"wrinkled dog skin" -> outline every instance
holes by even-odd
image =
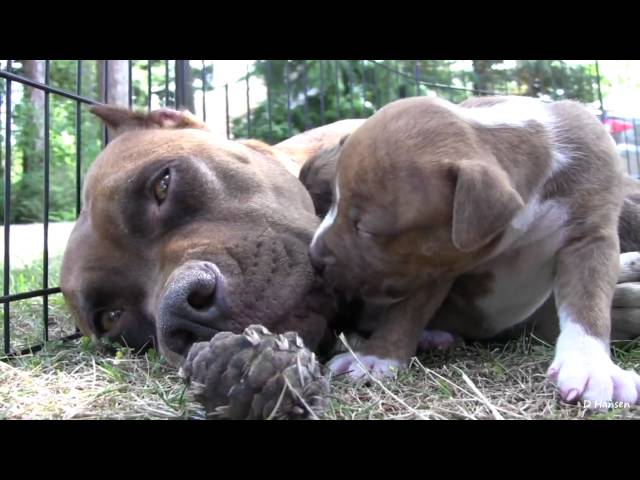
[[[545,104],[534,99],[515,97],[471,99],[458,106],[442,100],[422,97],[396,101],[386,105],[349,136],[339,150],[330,209],[315,234],[309,251],[312,262],[330,287],[362,298],[381,312],[369,328],[369,337],[357,347],[366,367],[375,376],[393,375],[415,352],[427,324],[433,333],[444,332],[471,339],[489,339],[531,320],[537,310],[549,313],[560,321],[555,358],[548,372],[565,401],[589,400],[595,402],[618,401],[636,403],[640,397],[640,375],[620,368],[610,359],[611,306],[622,260],[624,272],[638,271],[633,259],[619,256],[618,219],[621,213],[628,219],[634,216],[632,192],[623,190],[630,184],[621,173],[613,141],[598,121],[585,109],[574,101]],[[331,370],[361,379],[365,372],[347,355],[338,355],[330,363]],[[638,321],[616,322],[616,334],[625,337],[639,335]],[[633,243],[634,229],[621,226],[622,243]]]
[[[140,114],[112,106],[97,106],[92,109],[116,135],[92,165],[83,187],[83,208],[65,251],[61,276],[61,289],[81,331],[88,336],[116,338],[137,349],[155,343],[171,362],[180,365],[193,342],[208,340],[218,331],[242,332],[247,325],[259,323],[276,332],[297,331],[310,349],[318,348],[336,311],[333,299],[325,293],[310,265],[307,250],[318,221],[310,196],[296,177],[300,161],[324,148],[321,138],[286,146],[281,150],[256,141],[232,141],[212,135],[205,126],[188,113],[166,110]]]

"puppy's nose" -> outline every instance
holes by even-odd
[[[321,241],[315,241],[309,248],[308,252],[311,264],[315,271],[319,274],[323,273],[328,263],[332,263],[331,255],[327,251],[327,249],[323,247]]]
[[[336,258],[331,251],[326,248],[322,242],[314,242],[309,249],[309,255],[310,261],[316,273],[323,274],[328,266],[331,266],[336,263]]]
[[[314,269],[318,274],[322,274],[326,265],[323,258],[317,254],[315,248],[309,247],[309,256],[311,264]]]
[[[184,357],[193,343],[211,339],[216,333],[224,328],[224,279],[217,266],[209,262],[198,262],[183,267],[175,274],[162,299],[158,317],[160,342],[167,351],[180,357]]]

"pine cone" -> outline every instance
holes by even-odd
[[[304,347],[302,339],[294,332],[276,335],[261,325],[251,325],[241,334],[226,332],[217,333],[209,342],[200,342],[193,345],[181,370],[181,374],[190,384],[196,400],[204,405],[209,418],[240,419],[303,419],[320,417],[328,406],[329,384],[314,353]]]

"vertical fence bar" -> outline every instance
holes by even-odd
[[[104,60],[103,77],[104,90],[103,95],[104,103],[107,104],[109,99],[108,98],[108,75],[109,65],[108,60]],[[104,134],[103,143],[105,147],[109,141],[108,134],[108,130],[106,124],[103,130]]]
[[[362,91],[361,100],[363,108],[363,112],[366,114],[367,91],[366,70],[365,64],[365,60],[362,60],[360,63],[362,71],[361,79],[362,79],[361,83]]]
[[[44,136],[44,177],[43,206],[44,204],[43,219],[44,234],[43,243],[43,289],[47,289],[49,284],[48,279],[49,268],[48,241],[49,217],[49,211],[50,167],[50,93],[45,90],[44,119]],[[49,334],[48,330],[49,326],[48,319],[49,314],[48,301],[48,294],[43,293],[43,323],[44,335],[43,339],[45,342],[49,340]],[[45,85],[49,85],[50,81],[50,60],[45,60]]]
[[[183,108],[183,102],[184,102],[182,92],[183,85],[185,82],[182,65],[183,61],[179,60],[174,60],[174,69],[175,87],[174,92],[175,108],[179,109]]]
[[[268,127],[269,143],[273,143],[272,117],[272,62],[271,60],[267,60],[267,105]]]
[[[453,85],[453,76],[451,70],[451,63],[449,60],[446,65],[447,71],[447,84],[451,86]],[[448,97],[449,101],[454,101],[454,92],[451,88],[448,93],[449,93]]]
[[[252,133],[251,122],[250,98],[250,75],[249,66],[247,65],[245,78],[246,84],[246,104],[247,112],[246,110],[247,126],[247,138],[251,138]]]
[[[76,217],[79,216],[81,209],[81,178],[82,172],[81,168],[82,162],[82,154],[81,150],[82,146],[82,140],[81,136],[82,132],[81,115],[82,112],[81,107],[81,101],[76,101]],[[76,91],[79,96],[81,95],[82,77],[82,61],[78,59],[77,64]]]
[[[148,94],[147,99],[147,103],[148,111],[151,111],[152,105],[152,60],[148,60],[147,68],[148,72],[148,87],[147,92]]]
[[[287,131],[289,138],[291,135],[292,128],[291,107],[290,89],[289,70],[289,62],[287,59],[285,62],[285,67],[284,71],[286,88],[287,102],[286,101],[287,107],[287,120],[288,124]]]
[[[225,84],[225,103],[226,125],[226,133],[227,139],[230,139],[230,135],[229,116],[229,101],[228,88],[228,84]]]
[[[629,144],[628,139],[627,128],[622,131],[623,140],[625,147],[625,155],[627,162],[628,173],[631,175],[632,174],[631,163],[631,153],[627,146]],[[621,120],[625,120],[622,117]]]
[[[350,106],[351,112],[351,118],[355,118],[354,93],[353,87],[354,85],[353,70],[351,61],[347,60],[347,72],[349,87]]]
[[[598,98],[600,107],[601,114],[604,115],[605,113],[602,94],[601,87],[601,78],[599,68],[599,61],[595,60],[596,75],[597,87]]]
[[[400,85],[400,76],[398,72],[398,67],[397,62],[396,60],[395,65],[392,60],[392,67],[394,67],[393,70],[395,72],[394,77],[394,94],[392,99],[390,100],[392,101],[397,100],[395,99],[401,98]]]
[[[165,60],[165,90],[164,94],[165,100],[165,107],[169,107],[169,60]]]
[[[336,104],[337,116],[337,120],[341,120],[340,99],[340,65],[338,60],[336,60],[334,66],[335,64],[336,76]]]
[[[215,83],[214,85],[215,79],[215,64],[213,60],[211,63],[211,81],[210,79],[211,91],[213,95],[215,91]]]
[[[553,61],[549,61],[550,79],[551,88],[552,92],[551,99],[553,101],[557,99],[557,86],[555,76],[555,72],[553,66]]]
[[[420,67],[419,60],[415,60],[414,70],[414,74],[416,85],[416,96],[420,96],[421,95],[420,90]]]
[[[594,74],[593,76],[590,72],[589,75],[589,79],[588,83],[589,89],[589,98],[594,98],[596,94],[594,92]]]
[[[393,88],[391,80],[391,74],[389,70],[385,69],[385,89],[388,96],[388,97],[384,103],[387,103],[393,100]]]
[[[205,62],[203,59],[202,62],[201,78],[202,84],[202,102],[203,118],[203,122],[207,123],[206,122],[206,67]]]
[[[6,106],[5,139],[5,169],[4,216],[4,270],[3,275],[4,279],[3,294],[6,298],[10,292],[10,244],[11,194],[11,162],[12,158],[11,141],[11,126],[12,118],[11,114],[12,106],[12,81],[7,78],[5,82],[6,88],[5,102]],[[4,338],[4,348],[5,354],[9,354],[11,349],[10,334],[10,302],[6,301],[3,306]],[[6,70],[11,72],[12,61],[8,60]]]
[[[303,82],[304,104],[304,122],[305,130],[308,130],[310,125],[309,122],[308,96],[308,68],[307,61],[303,59]]]
[[[320,88],[320,119],[321,125],[325,125],[325,97],[324,74],[324,60],[318,60],[319,64]]]
[[[371,86],[373,93],[373,111],[377,110],[380,106],[380,85],[378,85],[378,76],[377,74],[378,68],[376,64],[373,64],[373,66],[371,69]]]
[[[133,73],[132,60],[128,60],[128,104],[130,109],[132,108],[133,102]]]

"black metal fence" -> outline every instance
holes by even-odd
[[[438,95],[457,102],[471,95],[504,94],[519,94],[506,78],[499,82],[479,82],[477,78],[462,78],[451,75],[448,82],[441,82],[429,69],[429,61],[416,61],[412,69],[404,62],[366,60],[358,61],[261,61],[258,68],[234,82],[215,83],[214,63],[203,62],[195,68],[194,61],[182,60],[128,61],[128,98],[119,102],[130,107],[145,108],[186,106],[207,121],[215,115],[224,116],[221,128],[228,138],[243,136],[274,142],[304,130],[343,118],[368,116],[381,106],[399,97],[418,95]],[[82,176],[92,158],[85,158],[82,127],[87,106],[97,103],[111,103],[109,85],[111,61],[104,62],[95,79],[102,86],[97,95],[82,94],[88,85],[83,85],[83,70],[89,61],[75,61],[75,88],[60,88],[51,81],[51,61],[45,61],[43,82],[17,72],[9,59],[0,70],[0,87],[4,81],[4,100],[0,95],[0,109],[4,109],[4,160],[1,166],[4,179],[4,251],[2,295],[0,301],[3,306],[2,336],[4,354],[8,356],[38,349],[51,337],[51,322],[67,322],[66,330],[58,328],[56,338],[70,338],[78,334],[66,315],[57,282],[50,278],[49,236],[52,151],[51,146],[51,99],[60,97],[75,103],[75,154],[74,163],[75,215],[80,213]],[[11,248],[12,189],[15,145],[13,119],[16,109],[12,95],[17,85],[44,92],[44,160],[42,164],[42,269],[37,280],[39,289],[26,282],[22,292],[16,278],[12,277]],[[19,327],[26,320],[16,317],[22,310],[13,306],[22,301],[29,301],[26,324],[38,325],[37,335],[23,334]],[[244,113],[234,115],[229,92],[240,85],[244,90]],[[596,74],[584,78],[584,86],[602,105],[599,73],[596,67]],[[629,148],[628,169],[637,175],[640,170],[636,136],[634,135],[635,150]],[[134,68],[145,62],[148,70],[146,89],[138,82],[134,86]],[[258,78],[266,89],[266,97],[256,106],[251,83]],[[215,90],[222,100],[213,111],[207,111],[207,95]],[[631,127],[616,133],[620,144],[631,145],[624,140],[638,127],[633,119]],[[102,129],[102,145],[109,141],[107,129]],[[51,299],[55,299],[56,315],[52,316]],[[637,168],[630,168],[633,159]],[[486,84],[491,88],[478,88]],[[201,103],[194,102],[197,95]]]

